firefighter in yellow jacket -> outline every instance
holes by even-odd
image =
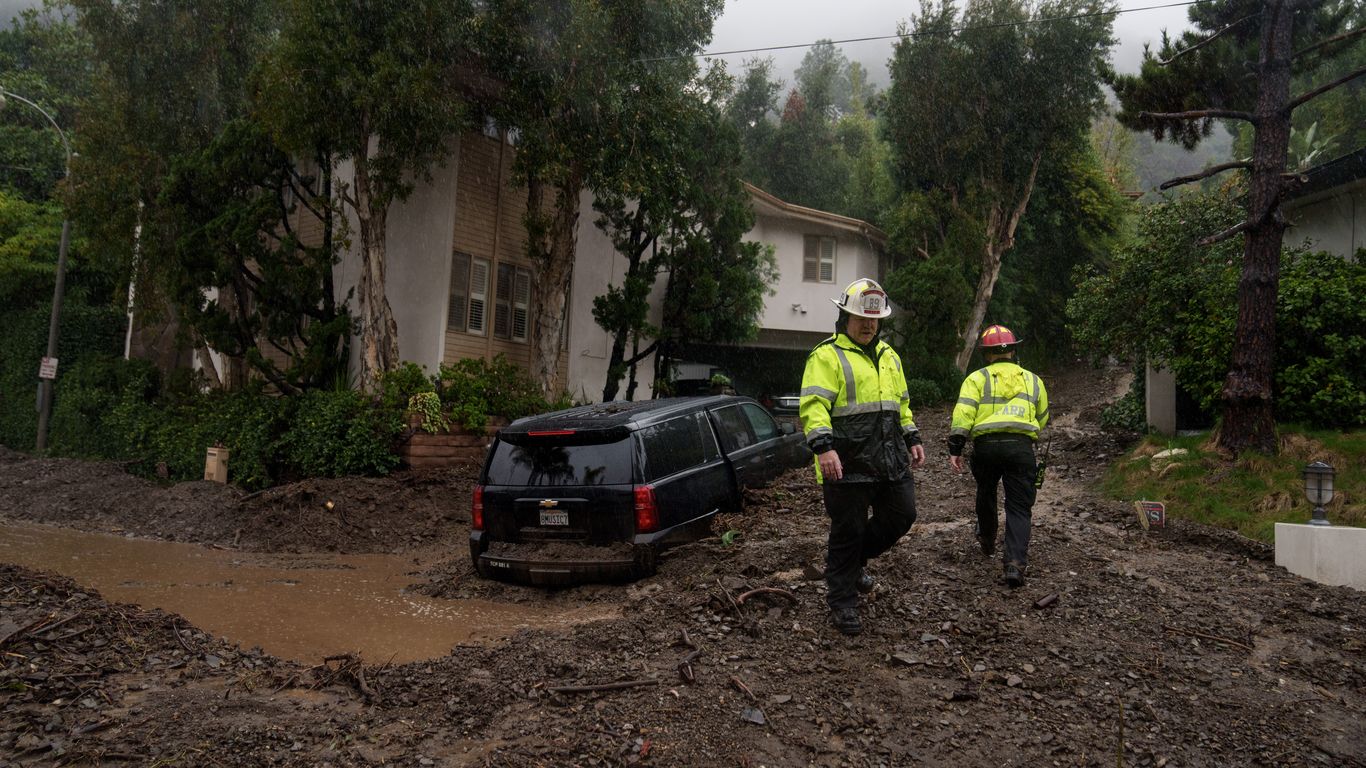
[[[1024,585],[1031,528],[1032,507],[1036,496],[1036,472],[1035,445],[1049,418],[1048,395],[1042,378],[1014,363],[1015,348],[1019,341],[1006,326],[993,325],[984,330],[978,341],[988,365],[968,375],[962,385],[953,414],[948,446],[951,466],[958,472],[963,472],[963,450],[970,439],[973,445],[971,469],[977,485],[976,502],[977,536],[982,552],[989,557],[994,554],[998,524],[996,506],[998,482],[1004,486],[1006,527],[1003,564],[1004,580],[1012,588]]]
[[[801,389],[800,415],[807,443],[816,457],[817,480],[822,486],[825,509],[831,520],[825,574],[832,623],[842,633],[855,636],[862,628],[857,608],[859,592],[871,592],[875,584],[864,568],[866,562],[891,548],[913,525],[916,515],[911,468],[924,464],[925,454],[909,405],[907,385],[900,358],[890,345],[878,338],[879,322],[891,313],[884,290],[872,279],[858,279],[849,285],[839,299],[831,299],[839,308],[835,334],[818,344],[807,358]]]

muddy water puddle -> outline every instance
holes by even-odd
[[[524,628],[559,628],[614,615],[610,609],[549,609],[472,600],[440,600],[402,592],[415,579],[410,575],[442,555],[301,555],[246,553],[36,525],[0,525],[0,561],[61,574],[100,592],[105,599],[176,612],[200,628],[245,647],[259,646],[268,654],[312,664],[329,655],[358,651],[368,663],[403,662],[445,656],[456,644],[491,641]]]

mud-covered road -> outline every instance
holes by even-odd
[[[847,639],[827,626],[820,579],[826,523],[810,473],[797,471],[749,498],[746,513],[721,519],[718,529],[738,531],[728,546],[718,536],[670,551],[657,576],[630,586],[589,586],[553,592],[486,582],[473,577],[463,551],[472,471],[300,483],[252,496],[204,482],[162,487],[131,477],[114,464],[31,458],[0,449],[0,524],[33,522],[257,553],[428,553],[446,547],[454,556],[415,565],[412,590],[440,599],[477,599],[548,609],[601,609],[605,618],[452,648],[449,654],[401,665],[342,653],[300,664],[229,644],[174,614],[106,601],[89,588],[54,573],[0,564],[0,765],[359,766],[363,765],[958,766],[1366,766],[1366,594],[1305,581],[1273,566],[1268,546],[1178,521],[1165,531],[1144,532],[1126,503],[1106,500],[1093,487],[1097,476],[1126,446],[1097,431],[1100,395],[1117,389],[1105,373],[1084,371],[1050,383],[1056,421],[1051,471],[1036,507],[1029,584],[1013,592],[998,583],[1000,564],[979,554],[971,533],[972,482],[946,467],[947,409],[917,412],[932,462],[917,478],[920,520],[899,546],[873,565],[879,584],[865,608],[865,634]]]

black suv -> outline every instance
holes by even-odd
[[[803,437],[789,424],[779,425],[758,402],[739,396],[709,396],[595,404],[521,419],[500,430],[490,449],[473,496],[470,554],[482,576],[550,585],[587,581],[629,580],[653,573],[658,546],[698,539],[709,533],[711,519],[720,511],[740,508],[743,487],[765,484],[782,472],[811,461]]]

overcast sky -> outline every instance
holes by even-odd
[[[725,10],[714,26],[714,37],[707,51],[716,52],[762,47],[809,44],[819,39],[833,39],[850,61],[859,61],[868,69],[874,82],[885,86],[888,81],[886,63],[891,58],[893,39],[843,44],[837,41],[897,34],[898,22],[905,21],[920,5],[916,0],[727,0]],[[1163,27],[1175,34],[1186,28],[1186,6],[1123,13],[1115,16],[1114,31],[1119,42],[1112,53],[1112,62],[1121,73],[1137,71],[1145,41],[1157,44]],[[772,56],[777,74],[790,84],[791,76],[807,51],[804,47],[776,51],[723,56],[735,73],[743,61],[757,57]],[[1118,0],[1120,9],[1135,9],[1167,4],[1174,0]]]
[[[727,0],[724,12],[715,24],[713,41],[706,50],[712,52],[773,46],[805,45],[820,39],[843,40],[896,34],[898,24],[919,7],[918,0]],[[1119,42],[1113,53],[1114,65],[1122,72],[1136,71],[1144,42],[1156,42],[1163,27],[1177,33],[1186,27],[1186,6],[1124,13],[1116,16],[1114,28]],[[863,63],[878,84],[887,84],[886,62],[891,56],[892,40],[838,44],[848,58]],[[806,52],[802,47],[783,50],[725,56],[733,72],[748,58],[772,56],[779,76],[790,83],[791,75]],[[0,0],[0,23],[6,24],[19,9],[38,5],[38,0]],[[1167,4],[1173,0],[1118,0],[1122,10]]]

